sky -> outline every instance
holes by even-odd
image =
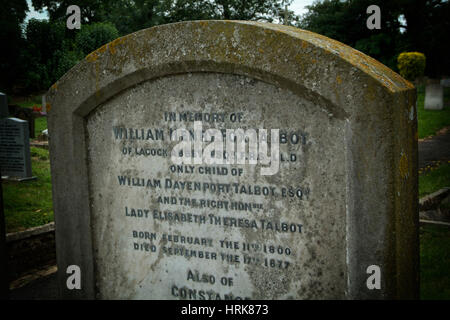
[[[47,19],[48,17],[47,13],[46,12],[40,13],[34,10],[34,8],[32,5],[31,0],[27,0],[28,8],[29,6],[29,11],[25,20],[26,23],[30,18],[41,19]]]
[[[294,11],[297,15],[303,14],[307,11],[304,7],[311,4],[315,1],[313,0],[294,0],[290,6],[289,9]],[[38,12],[34,9],[32,5],[31,0],[27,0],[28,5],[30,10],[27,15],[26,20],[27,21],[32,18],[39,19],[47,19],[48,17],[47,13],[45,12]]]
[[[305,6],[310,5],[315,1],[313,0],[294,0],[290,6],[289,9],[294,11],[298,16],[307,12],[307,10],[305,7]]]

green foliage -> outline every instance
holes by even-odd
[[[354,48],[372,57],[377,57],[379,61],[392,69],[396,69],[396,60],[395,56],[385,55],[385,48],[393,48],[395,45],[394,40],[391,36],[384,33],[379,33],[357,41],[355,44]]]
[[[308,7],[309,11],[303,15],[298,27],[319,33],[342,42],[359,50],[379,60],[395,70],[396,66],[396,57],[403,51],[421,51],[427,56],[426,75],[433,77],[450,74],[450,59],[447,58],[447,54],[450,50],[450,41],[447,40],[450,33],[450,25],[448,17],[450,16],[450,1],[442,0],[394,0],[390,1],[376,0],[325,0],[317,1]],[[381,7],[381,30],[369,30],[366,26],[366,21],[369,15],[365,13],[367,8],[371,4]]]
[[[279,0],[192,0],[180,0],[176,1],[170,0],[165,0],[163,7],[167,22],[172,22],[188,20],[210,19],[243,20],[250,20],[272,22],[276,18],[280,18],[284,12],[284,4],[290,4],[292,0],[287,1]],[[292,16],[292,11],[288,14]]]
[[[64,43],[66,26],[62,23],[54,23],[44,20],[31,19],[28,23],[25,30],[25,38],[26,36],[29,54],[41,62],[46,62],[52,58],[55,51],[60,50]]]
[[[5,5],[0,12],[0,43],[2,43],[2,47],[0,51],[0,91],[6,92],[10,92],[17,83],[21,74],[23,74],[24,70],[23,62],[24,60],[22,51],[25,44],[25,39],[23,38],[21,26],[25,18],[28,7],[26,0],[12,0],[3,4]]]
[[[37,180],[21,182],[11,182],[3,181],[3,194],[6,229],[7,232],[14,232],[45,224],[53,221],[53,216],[52,195],[49,156],[49,151],[42,149],[31,147],[30,151],[32,159],[32,167],[33,175],[37,176]]]
[[[303,15],[298,27],[315,32],[345,43],[350,42],[346,39],[347,31],[347,23],[343,23],[346,21],[346,9],[349,5],[347,3],[337,0],[326,0],[324,1],[315,1],[312,5],[308,6],[307,5],[308,11],[305,15]]]
[[[38,92],[47,89],[85,56],[102,45],[113,40],[118,37],[118,30],[110,23],[94,23],[90,25],[83,25],[81,30],[76,33],[75,39],[73,39],[73,34],[66,27],[64,22],[53,22],[46,20],[41,20],[31,19],[28,23],[25,30],[26,44],[23,51],[25,71],[23,75],[22,82],[26,92]]]
[[[21,37],[19,24],[23,20],[27,8],[25,0],[12,0],[13,14],[7,14],[5,19],[0,19],[1,29],[10,30],[9,35],[4,37],[3,43],[8,43],[8,59],[0,59],[0,72],[4,78],[0,86],[13,82],[21,75],[27,91],[47,89],[48,85],[54,82],[82,57],[107,42],[119,36],[157,25],[187,20],[212,19],[227,19],[281,22],[285,16],[283,0],[117,0],[113,1],[91,0],[32,0],[33,6],[38,10],[47,8],[50,18],[49,24],[32,22],[27,33],[37,36]],[[286,12],[290,22],[301,28],[316,32],[340,41],[369,55],[396,70],[397,66],[396,58],[403,51],[421,51],[427,56],[426,74],[430,76],[442,74],[450,74],[450,61],[446,55],[450,50],[450,43],[447,39],[450,32],[450,25],[447,20],[450,15],[450,1],[442,0],[395,0],[391,1],[375,0],[324,0],[314,2],[300,21],[291,11]],[[69,5],[77,5],[81,8],[82,30],[63,30],[67,18],[66,10]],[[382,9],[381,22],[381,30],[369,30],[366,26],[367,15],[366,10],[369,5],[377,5]],[[35,42],[35,46],[24,44],[24,37],[27,41]],[[36,41],[47,45],[36,45]],[[2,61],[14,62],[7,65]],[[62,44],[60,34],[64,39]]]
[[[84,55],[86,55],[102,46],[103,45],[119,37],[118,31],[114,25],[110,23],[94,23],[89,25],[82,25],[81,30],[77,34],[75,40],[75,47],[81,50]]]
[[[372,57],[378,60],[392,68],[396,68],[395,57],[399,54],[398,50],[403,47],[403,40],[400,31],[400,23],[398,19],[400,11],[395,1],[369,0],[349,0],[345,1],[335,0],[326,0],[322,1],[315,1],[312,5],[308,6],[309,11],[302,17],[298,27],[321,34],[344,43],[359,50]],[[377,5],[382,9],[381,26],[380,30],[371,30],[367,28],[366,21],[369,15],[366,12],[367,7],[371,5]]]
[[[427,58],[427,64],[425,74],[430,77],[436,78],[442,75],[450,75],[450,61],[447,54],[450,50],[450,41],[447,40],[450,33],[450,25],[449,21],[450,13],[450,2],[447,0],[435,0],[431,1],[423,0],[396,0],[402,5],[404,17],[406,21],[405,31],[405,35],[408,45],[401,51],[416,51],[423,52]]]
[[[419,198],[437,191],[445,187],[450,187],[450,161],[437,167],[434,167],[430,169],[425,173],[419,175]]]
[[[72,50],[58,50],[56,51],[53,59],[56,61],[54,65],[55,65],[52,75],[52,83],[56,82],[60,78],[69,70],[79,62],[84,56],[82,52],[77,49]]]
[[[142,29],[157,25],[168,23],[191,20],[224,19],[270,21],[270,22],[284,17],[284,3],[290,4],[293,0],[172,0],[118,0],[112,1],[90,0],[33,0],[33,5],[37,10],[47,8],[51,21],[65,21],[66,17],[65,9],[70,5],[78,5],[81,10],[82,26],[96,22],[109,22],[115,25],[121,36]],[[292,11],[288,11],[287,15],[291,21],[296,21],[296,17]]]
[[[108,9],[103,14],[103,21],[107,21],[113,23],[118,30],[120,35],[125,35],[139,30],[157,25],[166,23],[166,18],[164,15],[164,8],[166,4],[166,0],[161,1],[159,0],[136,0],[134,1],[112,1],[108,2]]]
[[[36,159],[36,160],[40,160],[45,161],[49,159],[49,154],[48,150],[41,148],[31,147],[30,150],[30,155],[33,159],[34,156]]]
[[[66,30],[64,23],[55,23],[44,20],[31,19],[28,23],[25,30],[26,44],[24,52],[26,70],[23,81],[24,86],[28,92],[34,92],[48,89],[58,78],[55,70],[61,69],[60,61],[58,53],[70,46],[70,42],[67,41],[65,32]]]
[[[25,87],[28,92],[36,92],[48,87],[52,84],[47,71],[47,66],[38,62],[34,60],[30,60],[28,63],[28,66],[31,67],[27,73],[24,82]]]
[[[450,299],[450,228],[445,226],[426,225],[420,228],[420,298],[425,300],[432,299]]]
[[[21,82],[25,93],[33,93],[46,90],[86,55],[120,36],[157,25],[187,20],[212,19],[230,19],[272,21],[284,15],[283,6],[284,0],[131,0],[104,1],[96,0],[32,0],[33,6],[38,10],[46,8],[50,17],[49,21],[30,20],[26,27],[24,35],[26,42],[22,45],[23,64],[23,72],[19,72],[22,76]],[[81,10],[82,25],[80,30],[67,30],[66,25],[66,8],[70,5],[78,5]],[[291,20],[295,22],[295,17],[291,11],[286,13]]]
[[[398,57],[398,68],[401,76],[411,81],[415,80],[415,79],[424,75],[426,63],[426,58],[423,53],[415,52],[402,52]]]
[[[35,137],[37,137],[42,134],[42,131],[46,129],[47,129],[47,118],[45,117],[40,117],[35,119]]]

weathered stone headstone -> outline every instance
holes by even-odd
[[[32,176],[28,125],[27,121],[15,118],[0,118],[0,170],[4,179],[11,179],[21,181],[37,178]],[[2,104],[1,109],[6,111],[8,108],[6,98],[1,100]],[[2,114],[6,114],[2,110]]]
[[[64,296],[70,298],[183,299],[292,299],[416,298],[418,293],[417,126],[414,86],[376,61],[349,47],[320,35],[290,27],[250,22],[199,21],[158,26],[117,39],[94,52],[57,82],[48,92],[50,145],[58,263],[60,285]],[[246,130],[252,142],[251,128],[259,135],[259,156],[256,160],[250,150],[245,164],[208,164],[197,157],[199,153],[207,158],[209,142],[196,140],[207,128],[203,138],[219,143],[221,134],[228,134],[227,130]],[[67,267],[78,265],[81,271],[81,290],[67,290]],[[182,142],[172,140],[175,129],[188,129]],[[189,155],[194,154],[191,164],[177,164],[178,155]],[[266,163],[260,152],[271,154],[276,154]]]
[[[429,82],[426,86],[425,93],[424,108],[427,110],[442,110],[444,106],[444,102],[443,87],[440,82],[439,80],[429,80]]]

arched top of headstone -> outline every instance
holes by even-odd
[[[384,65],[372,58],[350,47],[339,42],[315,33],[288,26],[246,21],[219,21],[211,20],[174,23],[145,29],[114,40],[91,53],[81,62],[73,68],[51,87],[48,94],[51,105],[63,106],[70,103],[76,113],[82,116],[86,115],[95,107],[121,91],[138,83],[167,75],[194,72],[216,72],[245,75],[287,88],[296,93],[326,101],[331,114],[339,118],[347,117],[348,114],[344,104],[350,105],[348,97],[353,97],[351,102],[356,103],[359,97],[365,101],[376,100],[377,89],[390,93],[413,89],[413,85]],[[354,84],[356,80],[360,85],[357,89]]]

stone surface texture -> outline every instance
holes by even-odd
[[[93,52],[52,86],[46,96],[49,126],[58,269],[66,270],[69,265],[80,265],[82,272],[82,290],[66,290],[66,273],[58,273],[61,292],[64,298],[171,299],[228,296],[257,299],[375,299],[418,298],[418,240],[416,91],[412,84],[372,58],[331,39],[292,27],[244,21],[197,21],[165,25],[143,30],[115,40]],[[242,113],[242,122],[205,123],[204,128],[278,129],[301,135],[302,142],[280,145],[281,154],[296,155],[296,161],[282,161],[278,174],[261,177],[258,166],[233,165],[228,168],[243,168],[242,177],[170,172],[171,161],[166,157],[137,156],[125,150],[140,148],[170,150],[174,144],[167,136],[169,128],[192,128],[193,122],[169,122],[164,119],[165,112],[181,113],[186,111],[213,113]],[[192,191],[119,185],[118,176],[125,177],[176,181],[268,187],[275,191],[275,196],[260,196],[231,192]],[[179,204],[159,203],[158,197],[204,199],[253,203],[259,208],[251,211],[183,207]],[[217,252],[217,259],[204,259],[168,254],[167,248],[181,247],[167,239],[169,235],[188,236],[206,239],[206,245],[182,245],[190,250]],[[117,139],[113,128],[164,129],[164,140]],[[152,213],[165,211],[190,213],[206,217],[207,224],[157,220]],[[251,252],[256,264],[245,263],[242,243],[290,248],[290,254]],[[258,229],[209,223],[209,215],[257,220]],[[280,232],[261,228],[261,219],[280,224],[286,222],[302,226],[301,232]],[[366,285],[369,265],[381,266],[381,290],[369,290]],[[291,187],[302,190],[302,198],[282,197],[282,189]],[[193,280],[188,271],[216,278],[214,284]],[[134,238],[133,231],[155,233],[153,241]],[[149,210],[148,218],[130,217],[131,209]],[[135,250],[134,243],[156,246],[156,252]],[[239,242],[239,249],[221,247],[220,240]],[[219,253],[238,255],[241,261],[223,261]],[[226,287],[219,283],[222,277],[232,278],[235,285]],[[278,260],[290,262],[287,268],[277,267]],[[269,259],[276,261],[272,268]]]

